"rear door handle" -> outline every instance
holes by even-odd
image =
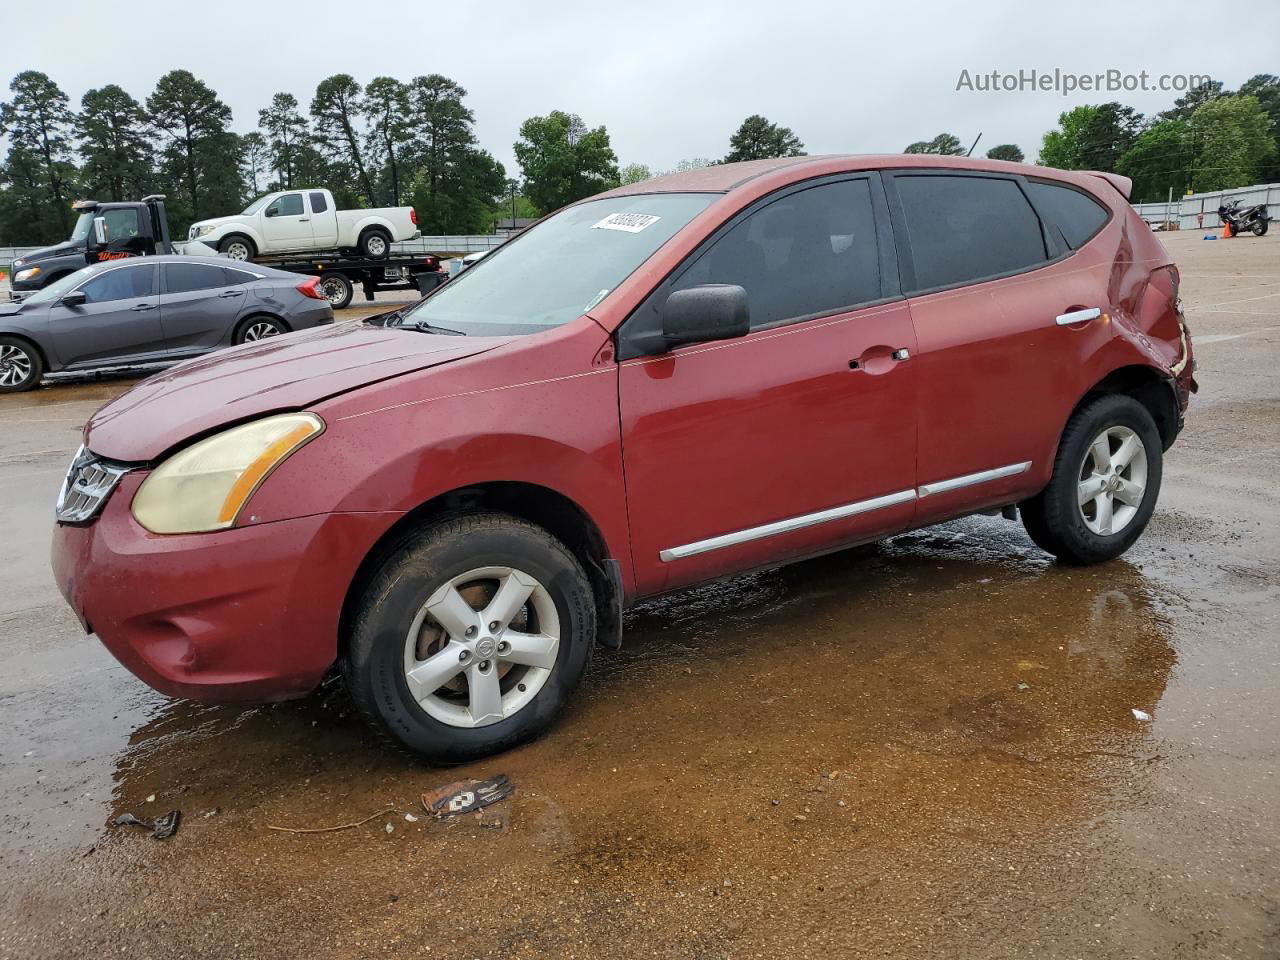
[[[239,290],[228,290],[220,294],[220,298],[227,298],[243,296],[245,291]]]
[[[1074,310],[1058,315],[1055,320],[1056,324],[1065,326],[1090,321],[1099,317],[1102,312],[1100,308],[1094,307]]]
[[[143,312],[155,309],[155,304],[141,303],[133,306],[132,310],[136,312]]]

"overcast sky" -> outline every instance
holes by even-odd
[[[614,3],[561,0],[428,3],[391,0],[292,3],[92,2],[65,0],[56,4],[11,3],[0,21],[0,77],[34,68],[48,73],[77,102],[88,88],[114,82],[143,100],[162,73],[186,66],[230,104],[238,132],[255,128],[258,109],[278,90],[293,92],[305,109],[319,79],[340,71],[364,82],[385,73],[406,81],[416,75],[441,72],[467,88],[480,142],[514,173],[512,146],[522,119],[558,108],[580,114],[590,127],[605,123],[621,163],[642,162],[658,172],[683,158],[724,156],[729,136],[745,116],[757,112],[796,131],[809,153],[898,152],[907,144],[948,130],[968,145],[981,131],[979,154],[997,143],[1016,142],[1033,161],[1043,132],[1072,105],[1118,99],[1148,114],[1168,107],[1176,93],[957,92],[960,74],[1022,69],[1208,74],[1232,87],[1258,72],[1279,72],[1280,5],[1273,0],[1207,4],[1172,0],[1092,3],[902,2],[861,7],[833,0]]]

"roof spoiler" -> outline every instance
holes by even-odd
[[[1090,171],[1083,171],[1089,174],[1103,179],[1110,183],[1123,197],[1126,201],[1130,199],[1132,188],[1132,179],[1112,172]]]

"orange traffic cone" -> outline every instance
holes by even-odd
[[[1223,237],[1224,239],[1231,238],[1233,234],[1230,223],[1228,222],[1224,222]]]

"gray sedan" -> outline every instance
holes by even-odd
[[[0,393],[34,389],[45,373],[67,373],[105,368],[165,364],[224,347],[333,322],[333,312],[314,279],[255,264],[232,263],[224,258],[158,256],[97,263],[63,278],[17,302],[0,303]]]

